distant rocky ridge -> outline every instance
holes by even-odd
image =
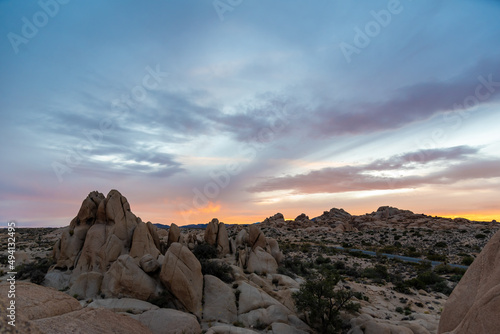
[[[388,206],[382,206],[376,211],[369,214],[361,215],[352,215],[342,209],[333,208],[329,211],[325,211],[322,215],[311,219],[304,213],[298,216],[293,220],[285,220],[282,214],[278,213],[266,219],[262,222],[262,226],[276,227],[280,228],[284,227],[297,228],[320,227],[326,227],[336,232],[345,232],[369,230],[389,228],[403,229],[416,228],[424,228],[440,230],[470,228],[479,228],[488,225],[497,225],[496,221],[488,222],[477,222],[462,218],[447,218],[414,213],[408,210],[403,210]]]
[[[95,300],[88,307],[97,302],[96,307],[114,307],[113,300],[132,299],[131,307],[149,300],[161,298],[163,305],[168,305],[168,309],[147,307],[136,315],[130,314],[130,319],[134,319],[154,333],[201,333],[202,327],[212,333],[225,333],[242,331],[233,325],[234,322],[249,328],[259,325],[273,328],[272,333],[306,333],[311,330],[296,314],[291,294],[299,288],[299,283],[289,277],[277,274],[278,265],[283,256],[276,240],[266,237],[257,225],[246,227],[234,226],[229,234],[225,224],[215,219],[209,222],[205,231],[182,233],[177,225],[172,224],[168,230],[158,228],[149,222],[145,223],[132,213],[127,199],[116,190],[112,190],[106,197],[97,191],[91,192],[83,202],[78,214],[63,231],[53,250],[54,264],[45,277],[44,285],[55,288],[84,301]],[[218,257],[209,261],[230,266],[235,283],[225,283],[215,276],[203,275],[200,260],[191,252],[200,245],[210,245],[216,249]],[[281,282],[276,285],[270,282]]]

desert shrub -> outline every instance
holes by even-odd
[[[487,236],[481,233],[478,234],[477,235],[476,233],[475,238],[480,239],[485,239],[486,237]]]
[[[293,277],[300,276],[307,277],[311,275],[310,269],[313,267],[313,263],[305,262],[301,261],[299,257],[295,257],[291,259],[285,259],[278,268],[278,273]]]
[[[53,259],[49,258],[45,258],[38,261],[22,264],[16,267],[15,271],[17,272],[17,278],[21,280],[27,279],[29,278],[31,282],[39,285],[43,283],[45,275],[50,267],[53,263]]]
[[[434,268],[434,272],[438,273],[439,274],[452,274],[461,275],[465,274],[466,269],[463,268],[453,267],[449,265],[444,264],[440,264]]]
[[[393,246],[386,246],[379,249],[380,254],[381,253],[394,254],[398,252],[397,247]]]
[[[353,246],[352,244],[347,242],[343,242],[342,245],[342,247],[347,249],[348,248],[352,248]]]
[[[415,278],[405,281],[405,286],[412,287],[416,289],[426,289],[436,291],[448,295],[452,292],[452,288],[449,287],[444,278],[432,271],[427,271],[420,274]]]
[[[217,249],[216,247],[205,243],[205,244],[197,244],[193,250],[193,253],[196,257],[197,259],[201,261],[201,260],[217,258],[218,254]]]
[[[428,253],[426,257],[428,257],[426,258],[431,261],[435,261],[446,262],[447,261],[447,257],[445,255],[432,253]]]
[[[230,283],[234,281],[232,274],[232,268],[227,264],[223,262],[213,261],[208,259],[200,261],[202,268],[202,275],[210,275],[214,276],[227,283]]]
[[[300,251],[304,253],[309,253],[309,252],[311,249],[311,244],[307,243],[303,243],[300,247]]]
[[[439,241],[441,242],[437,242],[434,246],[434,247],[439,248],[445,248],[447,247],[447,243],[443,241]]]
[[[320,255],[316,258],[315,263],[318,265],[326,264],[331,262],[331,259],[330,258],[326,258],[321,255]]]
[[[301,286],[300,290],[293,295],[298,310],[306,313],[308,322],[310,326],[316,329],[321,333],[337,333],[341,327],[342,323],[339,315],[341,310],[359,310],[359,304],[354,304],[351,300],[354,296],[353,292],[347,289],[337,287],[337,284],[340,280],[340,276],[331,273],[325,276],[320,275],[319,277],[309,280]]]
[[[362,271],[361,276],[364,277],[372,279],[376,282],[382,283],[382,280],[387,280],[389,276],[386,266],[378,264],[377,263],[374,267],[366,268]]]
[[[475,259],[471,256],[464,256],[462,259],[461,263],[464,265],[469,266],[471,265],[474,260]]]
[[[334,269],[337,270],[341,270],[346,269],[346,265],[345,262],[338,260],[340,261],[336,261],[333,265]]]

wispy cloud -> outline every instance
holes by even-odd
[[[450,184],[464,180],[500,177],[500,160],[478,157],[479,149],[465,146],[440,149],[424,150],[391,157],[387,159],[381,159],[368,164],[319,169],[308,173],[271,178],[247,189],[253,193],[286,190],[296,194],[333,193],[367,190],[379,190],[411,188],[432,184]],[[419,172],[422,166],[434,162],[441,163],[432,171]],[[412,175],[402,175],[404,169],[413,171]],[[392,172],[387,175],[373,174],[380,171]],[[393,170],[397,171],[395,176]]]

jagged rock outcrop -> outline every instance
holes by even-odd
[[[248,239],[248,243],[249,247],[253,250],[257,247],[265,248],[267,243],[266,238],[263,232],[255,225],[250,225],[248,233],[249,235]]]
[[[310,217],[303,213],[296,217],[294,221],[299,225],[303,227],[306,227],[310,225],[311,224],[311,220],[308,218]]]
[[[126,198],[120,194],[117,190],[111,190],[106,198],[100,202],[97,212],[96,222],[89,230],[79,257],[75,266],[74,275],[79,275],[84,272],[95,271],[104,273],[108,269],[112,262],[116,261],[120,255],[129,253],[133,237],[134,231],[139,223],[143,224],[130,210],[130,206]]]
[[[204,239],[207,244],[214,246],[216,246],[219,255],[222,257],[230,253],[231,249],[227,231],[225,224],[220,222],[215,218],[210,222],[209,222],[205,230]]]
[[[116,190],[111,190],[106,197],[98,192],[91,192],[83,202],[78,214],[72,221],[68,229],[64,231],[61,238],[56,244],[54,248],[55,265],[47,275],[47,284],[54,286],[61,289],[69,286],[72,292],[83,298],[95,296],[101,289],[102,282],[106,283],[106,289],[110,295],[119,295],[138,296],[130,293],[134,290],[131,282],[135,279],[140,282],[138,295],[148,299],[146,291],[152,287],[151,280],[144,274],[156,270],[154,261],[160,256],[161,243],[155,227],[150,223],[146,224],[132,213],[127,199]],[[139,264],[146,254],[154,259],[149,261],[150,265],[142,270]],[[131,259],[125,258],[118,262],[118,258],[125,255]],[[69,275],[63,271],[68,269],[72,272]],[[135,263],[134,267],[129,262],[132,258]],[[144,259],[141,263],[146,266]]]
[[[214,219],[213,218],[208,224],[205,230],[204,238],[205,242],[209,244],[210,245],[216,245],[217,241],[217,237],[219,224],[219,220],[215,218]]]
[[[172,223],[170,227],[168,232],[167,247],[171,247],[169,246],[173,243],[179,242],[180,241],[181,233],[179,227],[174,223]]]
[[[165,257],[160,274],[160,280],[184,306],[190,312],[200,318],[202,310],[203,282],[203,276],[201,270],[201,264],[189,249],[179,243],[173,243],[168,250]]]
[[[218,253],[221,255],[219,256],[223,256],[227,255],[230,251],[230,247],[228,235],[226,227],[224,223],[219,223],[218,231],[217,236],[217,245]]]
[[[262,223],[263,224],[267,224],[272,225],[277,227],[281,227],[285,224],[285,220],[283,214],[279,213],[276,213],[276,214],[272,216],[265,219]]]
[[[474,261],[453,291],[446,303],[439,324],[438,333],[444,333],[463,334],[467,333],[484,334],[497,332],[500,327],[500,319],[498,315],[500,311],[500,232],[497,232],[490,240],[485,247]]]
[[[397,208],[388,206],[383,206],[378,208],[374,215],[377,218],[382,219],[386,219],[391,218],[397,215],[411,215],[415,214],[411,211],[407,210],[401,210]]]
[[[74,268],[78,256],[85,241],[88,230],[95,224],[97,216],[97,210],[101,202],[105,199],[103,194],[93,191],[87,197],[83,202],[76,217],[71,222],[68,228],[63,233],[60,240],[55,244],[53,255],[57,260],[56,266],[60,268]]]

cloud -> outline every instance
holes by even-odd
[[[316,109],[313,115],[309,115],[309,129],[315,131],[309,134],[314,136],[327,137],[345,135],[353,135],[390,130],[403,127],[412,123],[424,121],[441,112],[465,109],[464,102],[468,102],[475,106],[497,100],[500,95],[498,84],[500,80],[500,62],[498,58],[493,60],[483,60],[454,78],[423,82],[403,87],[393,92],[392,96],[384,101],[374,102],[338,103],[334,101],[325,103]],[[487,81],[490,76],[494,84],[493,91],[489,91],[487,87],[480,88],[477,98],[477,87],[483,85],[479,78],[480,77]],[[373,83],[377,84],[377,79],[373,79]],[[473,98],[469,102],[468,97]]]
[[[387,159],[381,159],[368,164],[356,166],[346,166],[331,168],[325,168],[304,174],[270,178],[248,189],[248,191],[255,193],[282,190],[291,191],[295,194],[336,193],[365,190],[380,190],[410,188],[433,184],[452,184],[463,180],[500,177],[500,159],[483,159],[475,157],[480,150],[466,146],[459,146],[441,149],[424,150],[391,157]],[[429,163],[440,163],[438,170],[429,172],[423,175],[416,174],[394,177],[394,171],[412,170],[416,171]],[[464,159],[472,156],[476,159],[468,162]],[[383,171],[390,172],[387,176],[382,173],[372,173]]]

